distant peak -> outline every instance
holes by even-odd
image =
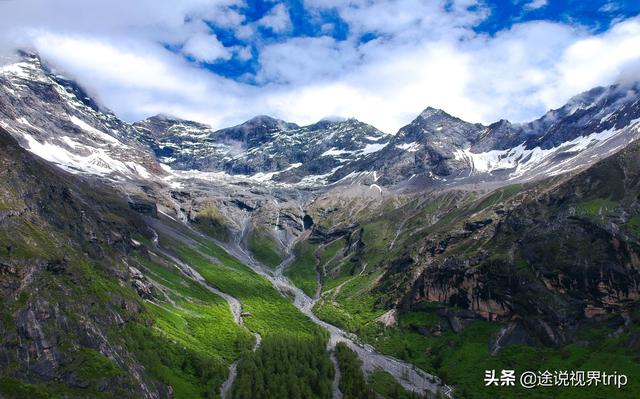
[[[40,59],[39,55],[35,52],[21,49],[16,51],[16,55],[22,60],[25,61],[36,62],[40,63]]]
[[[147,119],[159,120],[168,121],[175,121],[177,122],[184,121],[184,119],[165,113],[159,113]]]
[[[266,127],[272,128],[276,128],[284,130],[289,130],[294,129],[298,127],[297,125],[280,119],[277,119],[267,115],[258,115],[234,127],[254,127],[262,125]]]
[[[434,116],[444,116],[451,117],[451,115],[440,109],[429,106],[418,115],[424,119],[428,119]]]
[[[267,115],[258,115],[254,117],[245,122],[246,123],[251,122],[272,121],[274,122],[279,120],[277,119]]]
[[[343,122],[348,120],[347,118],[340,116],[328,116],[323,118],[318,122],[341,123],[339,122]],[[353,119],[354,118],[350,118],[348,119]]]
[[[501,119],[489,125],[490,128],[495,128],[507,126],[511,126],[512,124],[509,120],[505,119]]]
[[[324,118],[317,122],[307,126],[309,128],[313,130],[332,128],[339,127],[345,127],[358,128],[362,127],[371,126],[365,123],[360,121],[357,119],[352,117],[348,118],[340,117],[327,117],[329,118]]]

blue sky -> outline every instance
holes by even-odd
[[[504,117],[518,122],[536,118],[551,108],[559,107],[573,95],[595,86],[640,79],[640,1],[514,0],[260,0],[185,0],[178,2],[160,2],[153,0],[6,0],[0,2],[0,53],[7,57],[16,48],[34,48],[50,66],[82,83],[95,97],[130,122],[160,112],[223,126],[239,123],[257,114],[266,114],[302,124],[333,116],[355,117],[392,133],[415,117],[422,109],[433,105],[470,121],[488,123]]]
[[[640,1],[576,0],[549,0],[545,1],[515,0],[491,0],[469,7],[474,8],[486,7],[489,11],[486,18],[473,27],[474,32],[491,35],[510,28],[514,25],[531,21],[551,21],[573,25],[580,25],[593,32],[600,33],[609,29],[612,23],[640,14]],[[349,24],[342,19],[336,9],[325,9],[318,13],[307,9],[302,0],[287,0],[279,3],[285,4],[288,10],[291,26],[286,32],[275,32],[271,29],[265,28],[259,29],[259,40],[266,42],[286,41],[292,37],[316,37],[328,35],[337,40],[347,40],[349,36]],[[249,60],[243,60],[236,57],[211,63],[204,63],[203,67],[217,74],[234,79],[247,75],[255,75],[260,66],[256,59],[257,51],[252,48],[253,58]],[[270,12],[274,6],[274,1],[258,0],[235,7],[250,22],[258,21]],[[245,45],[251,46],[253,42],[235,37],[231,29],[218,29],[215,24],[211,24],[212,30],[225,46]],[[373,31],[361,35],[360,40],[364,42],[377,38],[377,32]],[[328,31],[322,29],[327,23],[335,27]],[[246,81],[253,83],[250,77]]]

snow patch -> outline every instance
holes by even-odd
[[[362,154],[369,154],[377,152],[383,149],[386,145],[386,143],[371,143],[373,144],[368,144],[361,150]]]
[[[397,148],[409,152],[415,152],[419,150],[421,146],[419,143],[415,142],[410,142],[412,143],[406,143],[394,146]]]
[[[46,142],[41,143],[32,136],[28,134],[22,134],[27,142],[29,151],[46,160],[54,163],[66,170],[74,174],[85,173],[103,176],[113,173],[119,173],[128,177],[150,177],[151,175],[144,167],[133,162],[129,162],[125,163],[113,158],[102,149],[93,149],[89,155],[83,156],[73,153],[64,148],[54,144]],[[82,145],[68,138],[64,141],[72,147]]]
[[[99,130],[91,126],[85,122],[75,116],[70,116],[70,121],[81,129],[95,136],[95,137],[107,142],[118,145],[123,145],[120,141],[110,135]]]
[[[261,182],[265,182],[271,180],[272,180],[273,176],[292,169],[300,167],[303,164],[301,163],[290,164],[287,168],[280,171],[270,172],[259,172],[251,176],[249,176],[249,179],[255,180]]]
[[[342,150],[335,148],[330,148],[332,149],[328,150],[321,154],[321,156],[337,156],[345,154],[351,154],[354,152],[346,150]]]
[[[513,148],[505,150],[495,150],[479,153],[473,153],[470,149],[460,150],[460,149],[453,151],[454,159],[462,161],[467,161],[474,172],[489,173],[500,170],[516,169],[510,175],[511,178],[519,177],[534,168],[540,165],[556,155],[562,153],[568,154],[579,153],[589,148],[607,141],[617,135],[621,130],[608,129],[601,132],[591,134],[587,136],[582,136],[563,143],[556,147],[545,149],[538,147],[531,149],[526,149],[525,142]],[[560,164],[567,163],[569,159]]]

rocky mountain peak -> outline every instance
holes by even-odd
[[[400,129],[394,140],[398,145],[408,145],[413,143],[432,146],[449,152],[467,145],[477,137],[483,126],[466,122],[439,109],[428,107],[416,118],[409,124]]]
[[[232,128],[259,129],[269,129],[290,130],[294,129],[298,127],[298,125],[265,115],[259,115],[252,118],[241,124]]]
[[[0,67],[0,125],[16,138],[20,144],[37,155],[73,173],[84,173],[120,179],[131,179],[148,178],[153,174],[160,175],[164,173],[154,157],[138,140],[138,132],[130,125],[122,121],[107,109],[102,107],[74,81],[58,74],[44,64],[37,55],[23,51],[18,53],[19,62]]]
[[[298,127],[295,123],[291,123],[264,115],[260,115],[238,125],[232,127],[219,130],[214,133],[216,139],[223,142],[229,142],[231,141],[240,143],[244,148],[253,148],[271,140],[278,133],[295,129]]]
[[[562,107],[550,111],[537,120],[522,125],[521,129],[528,149],[538,146],[544,149],[555,147],[565,142],[594,133],[612,129],[621,129],[640,117],[640,82],[626,84],[618,84],[607,87],[597,87],[573,97]]]
[[[191,135],[195,135],[212,132],[212,129],[207,125],[202,123],[186,120],[173,116],[165,114],[158,114],[133,124],[133,126],[145,132],[147,132],[153,137],[164,137],[174,135],[186,136]]]
[[[433,117],[451,117],[451,115],[450,115],[441,109],[436,108],[429,106],[423,110],[419,115],[419,117],[426,120],[429,119]]]

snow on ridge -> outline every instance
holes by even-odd
[[[335,147],[328,150],[321,154],[322,157],[327,156],[337,156],[347,154],[351,154],[354,152],[352,151],[336,149]]]
[[[91,133],[95,137],[107,142],[117,145],[123,145],[121,142],[112,136],[95,128],[91,126],[87,123],[80,119],[75,116],[70,116],[69,118],[72,123],[78,127],[86,132]]]
[[[271,180],[272,180],[273,176],[287,171],[293,169],[300,167],[303,163],[295,163],[290,165],[286,168],[280,171],[270,172],[259,172],[253,175],[248,177],[249,179],[254,180],[261,182],[265,182]]]
[[[309,187],[326,184],[327,182],[327,178],[331,176],[338,170],[343,166],[337,166],[329,172],[325,174],[317,175],[308,175],[302,178],[297,184],[298,186],[303,187]]]
[[[367,144],[361,151],[362,154],[369,154],[377,152],[381,150],[385,147],[387,143],[383,143],[377,143]]]
[[[510,178],[514,178],[519,177],[548,160],[551,157],[561,153],[570,154],[577,154],[594,146],[606,142],[625,129],[609,129],[586,136],[581,136],[549,149],[544,149],[537,147],[530,149],[526,149],[524,142],[518,146],[505,150],[495,150],[479,153],[475,153],[468,149],[453,151],[454,159],[462,161],[468,161],[471,167],[473,172],[488,173],[500,170],[504,170],[515,169],[509,174]],[[630,126],[640,121],[640,119],[630,122]]]
[[[421,145],[417,142],[413,141],[415,142],[400,144],[395,146],[396,148],[407,151],[408,152],[415,152],[419,150]]]
[[[39,70],[33,63],[29,62],[19,62],[0,67],[0,74],[10,75],[14,77],[26,80],[34,81],[39,82],[43,82],[45,79],[38,74]]]
[[[56,164],[71,173],[78,174],[90,174],[102,176],[117,172],[129,177],[140,177],[147,178],[151,177],[151,173],[143,166],[132,161],[123,162],[112,157],[103,149],[91,149],[91,154],[84,156],[75,154],[60,146],[47,142],[40,143],[31,135],[24,133],[23,136],[27,142],[28,150],[32,153],[48,161]],[[62,139],[72,148],[83,145],[70,138],[66,137]]]

